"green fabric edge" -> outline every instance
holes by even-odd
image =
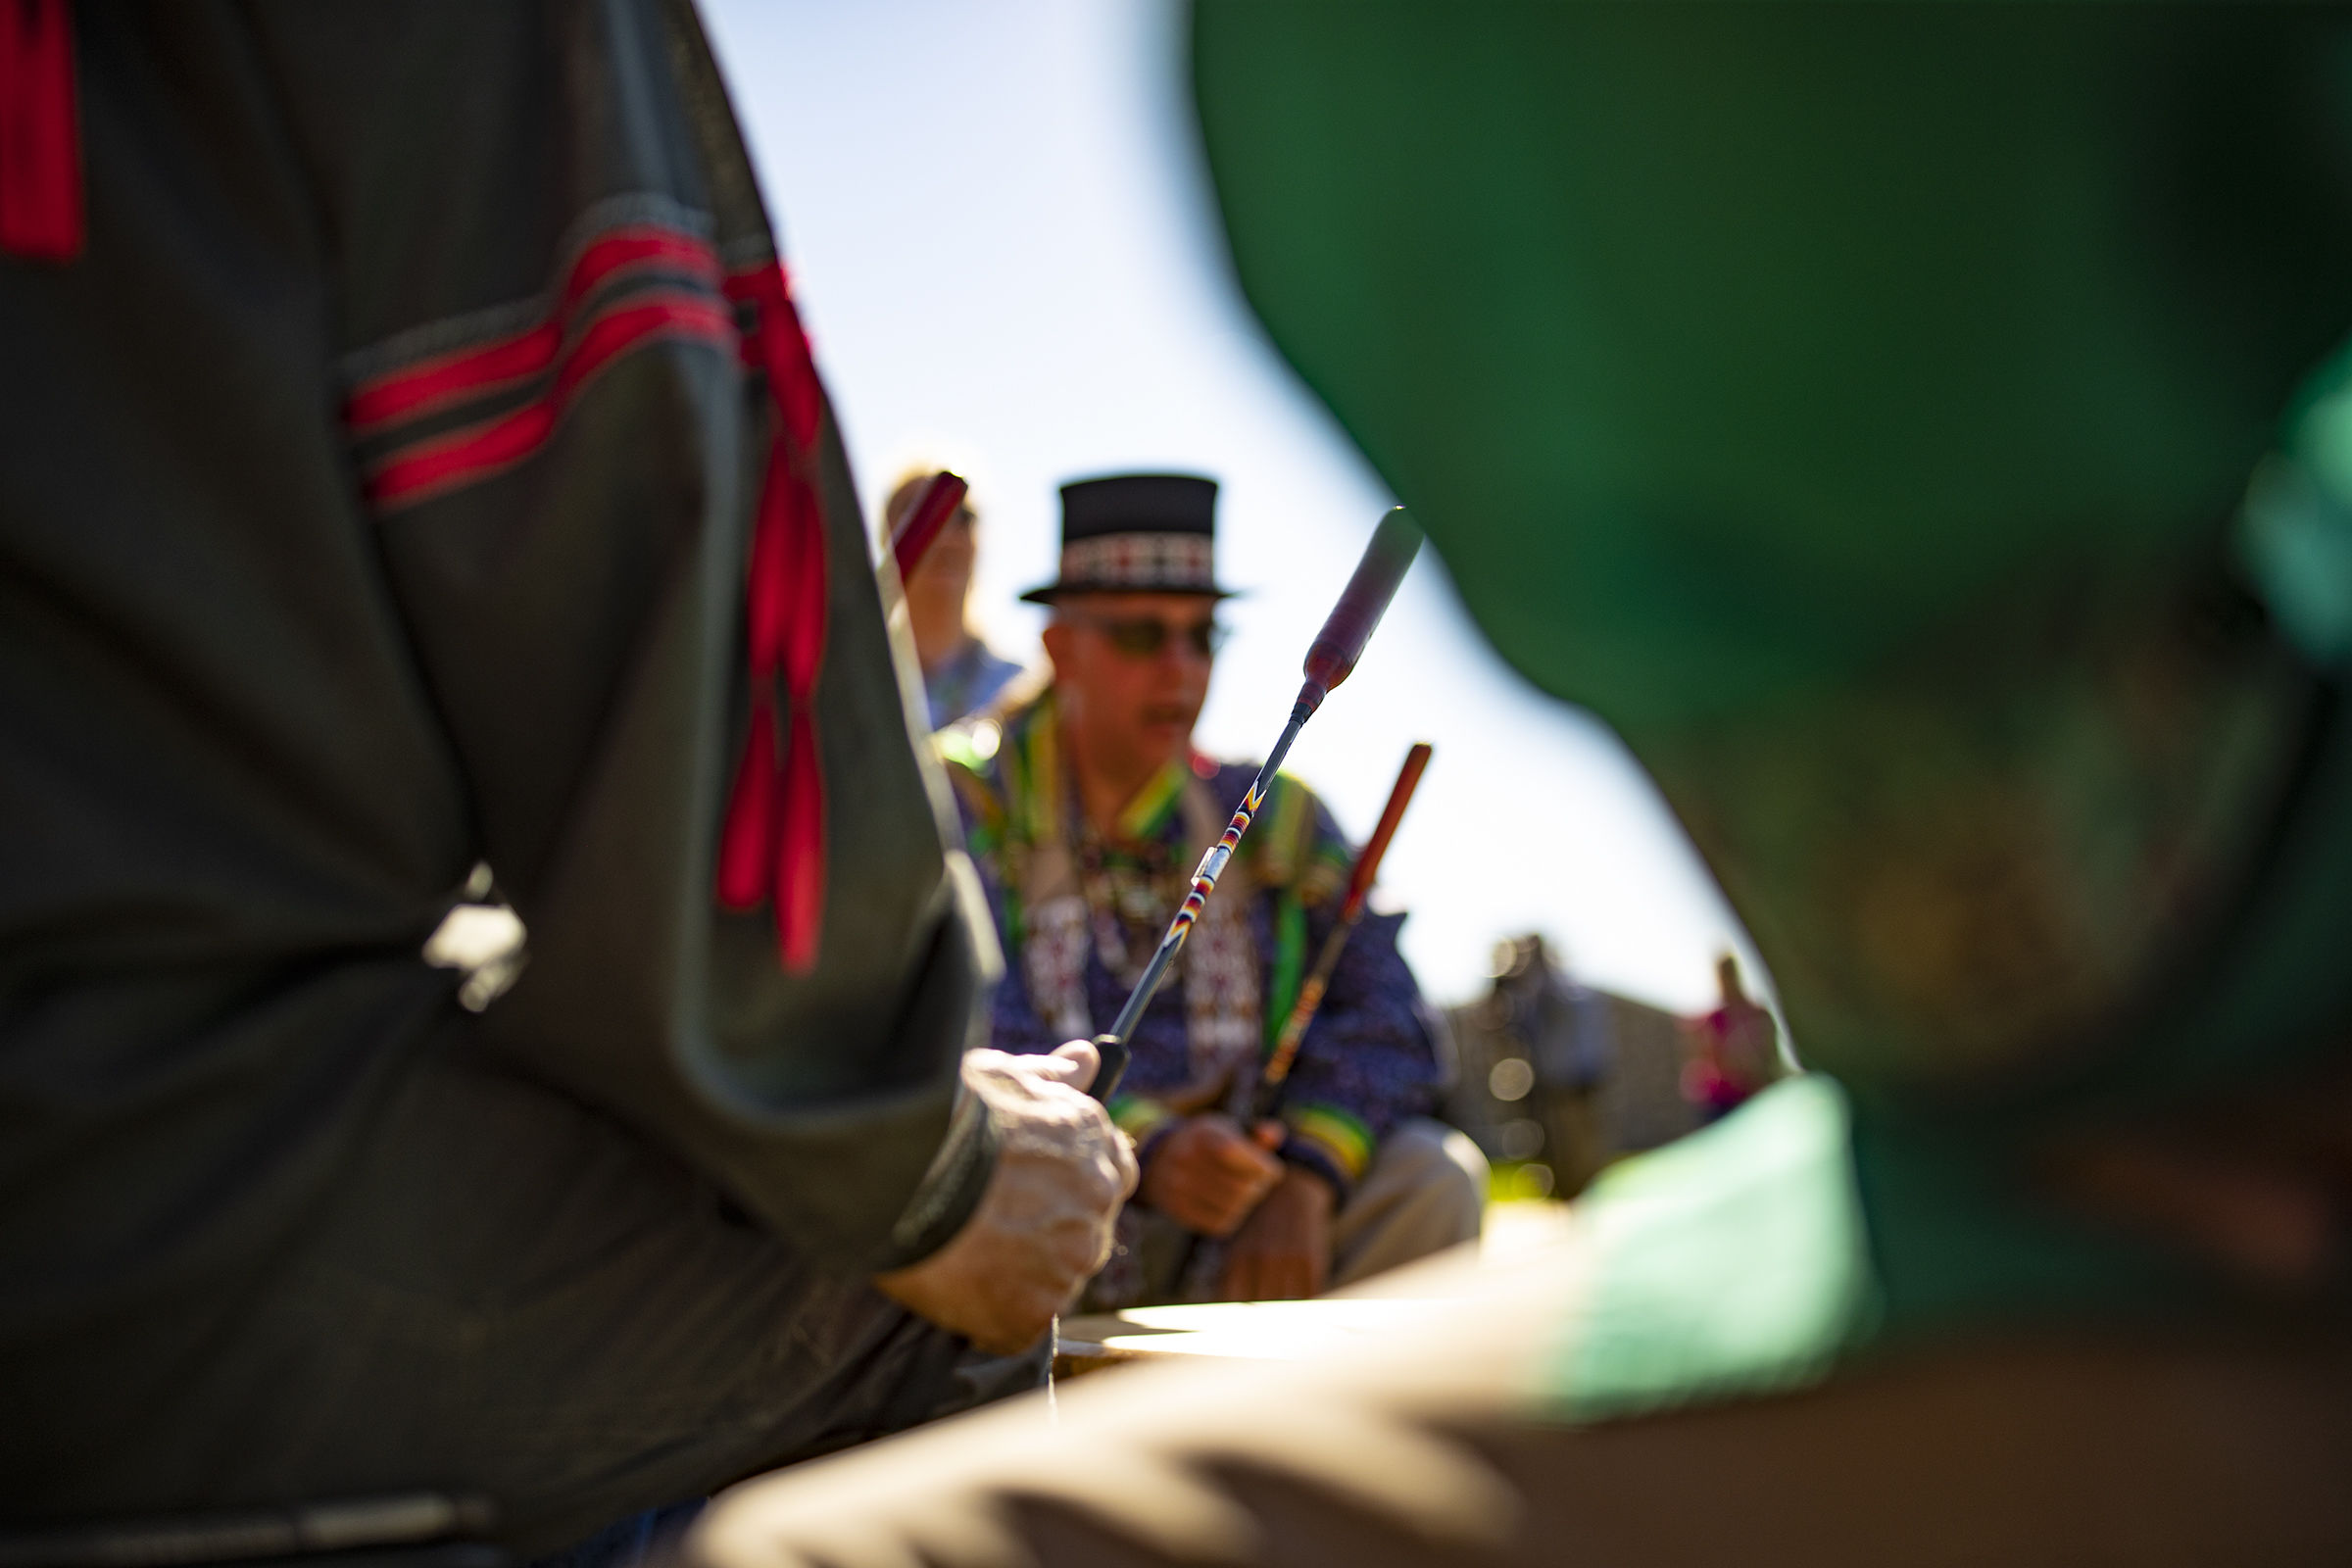
[[[1726,1396],[1782,1391],[1818,1381],[1878,1319],[1879,1301],[1851,1152],[1849,1107],[1843,1090],[1825,1076],[1801,1075],[1779,1084],[1722,1121],[1676,1144],[1618,1164],[1601,1177],[1583,1205],[1592,1244],[1592,1287],[1583,1311],[1573,1314],[1543,1393],[1554,1416],[1572,1422],[1596,1421]]]

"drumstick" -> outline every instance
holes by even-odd
[[[1335,924],[1319,954],[1316,964],[1303,983],[1250,1098],[1249,1122],[1252,1125],[1274,1114],[1305,1030],[1318,1009],[1338,960],[1363,913],[1367,898],[1380,864],[1434,750],[1424,741],[1410,748],[1374,832],[1359,855]]]
[[[1253,1088],[1241,1078],[1234,1085],[1227,1108],[1250,1129],[1273,1116],[1304,1032],[1319,1007],[1333,970],[1361,915],[1377,871],[1433,752],[1429,743],[1416,743],[1408,752],[1375,830],[1359,854],[1335,923],[1287,1018],[1276,1045]],[[1196,1235],[1187,1240],[1176,1273],[1178,1300],[1208,1295],[1224,1262],[1224,1250]]]
[[[1369,638],[1417,555],[1424,535],[1401,506],[1385,514],[1340,598],[1302,662],[1304,679],[1286,726],[1219,839],[1202,857],[1188,892],[1163,938],[1108,1032],[1095,1038],[1102,1061],[1091,1093],[1105,1102],[1114,1092],[1131,1056],[1126,1043],[1263,801],[1282,762],[1304,724],[1330,693],[1350,675]]]
[[[964,501],[969,490],[965,479],[943,469],[930,476],[907,509],[904,518],[892,535],[890,547],[902,585],[906,582],[938,535]]]

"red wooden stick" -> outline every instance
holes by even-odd
[[[1318,1009],[1339,957],[1358,920],[1381,862],[1432,754],[1431,745],[1416,742],[1408,753],[1379,822],[1359,856],[1334,927],[1302,986],[1259,1078],[1253,1120],[1268,1116],[1293,1064],[1305,1030]]]
[[[1358,916],[1375,878],[1380,863],[1394,836],[1434,750],[1430,744],[1422,741],[1411,746],[1376,828],[1358,857],[1340,912],[1341,920],[1352,923]]]

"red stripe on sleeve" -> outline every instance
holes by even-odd
[[[345,417],[354,434],[369,434],[376,427],[419,416],[471,395],[486,392],[545,370],[554,362],[562,341],[562,322],[551,319],[520,334],[481,348],[455,353],[364,385],[346,403]]]
[[[583,252],[566,284],[563,305],[566,314],[607,281],[622,271],[661,269],[686,272],[716,287],[721,277],[716,258],[709,243],[695,235],[660,225],[644,224],[619,228],[598,239]]]
[[[564,359],[554,385],[545,396],[513,413],[406,449],[376,468],[366,486],[370,500],[384,508],[414,504],[489,477],[533,455],[546,443],[568,405],[593,377],[624,354],[659,340],[702,341],[722,348],[731,346],[735,327],[730,311],[716,301],[703,296],[677,294],[633,301],[594,319]]]
[[[578,389],[619,356],[638,346],[649,333],[698,337],[723,346],[731,344],[735,328],[732,313],[719,301],[702,296],[677,294],[634,300],[594,318],[565,357],[551,399],[560,406],[567,403]]]
[[[716,285],[720,270],[710,247],[700,237],[658,225],[632,225],[602,236],[584,250],[568,273],[556,314],[536,326],[489,344],[454,351],[361,383],[346,400],[345,418],[354,435],[371,434],[383,427],[432,413],[473,396],[489,393],[547,370],[560,354],[568,320],[581,302],[607,283],[649,270],[682,271]]]

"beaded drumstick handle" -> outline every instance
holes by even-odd
[[[1395,508],[1384,516],[1350,579],[1304,660],[1304,680],[1286,726],[1217,843],[1207,851],[1168,930],[1108,1031],[1095,1040],[1102,1061],[1091,1093],[1105,1101],[1113,1094],[1130,1058],[1126,1041],[1152,1000],[1236,848],[1262,805],[1281,764],[1303,726],[1331,691],[1348,678],[1421,546],[1423,534],[1403,508]]]

